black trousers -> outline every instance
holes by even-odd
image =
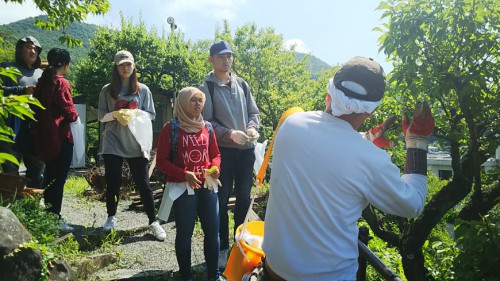
[[[156,219],[156,210],[155,210],[153,193],[150,184],[148,172],[149,168],[148,160],[142,157],[130,158],[125,158],[116,155],[108,154],[103,154],[105,169],[105,178],[107,186],[106,193],[106,207],[108,216],[112,216],[116,215],[122,181],[122,166],[124,158],[127,161],[135,184],[140,194],[141,200],[149,220],[149,224],[153,223]]]
[[[219,228],[220,240],[220,250],[229,249],[229,218],[227,205],[230,197],[233,193],[233,188],[236,199],[234,211],[234,231],[243,223],[249,207],[251,200],[250,196],[253,183],[253,167],[255,159],[254,149],[241,150],[232,148],[219,147],[221,154],[221,173],[219,179],[223,185],[218,191],[220,224]]]
[[[70,167],[73,155],[73,144],[68,142],[64,142],[59,153],[55,159],[46,163],[43,186],[44,188],[44,200],[47,207],[47,211],[54,213],[60,216],[60,214],[62,203],[64,186],[65,184]]]

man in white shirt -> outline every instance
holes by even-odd
[[[267,280],[356,280],[358,251],[357,247],[358,231],[357,222],[368,203],[384,212],[405,217],[414,217],[420,214],[424,206],[427,190],[427,136],[431,134],[434,126],[434,120],[427,103],[421,103],[416,106],[414,117],[405,134],[407,157],[403,176],[388,154],[364,138],[356,130],[374,111],[381,102],[385,89],[385,75],[381,66],[370,58],[355,57],[343,64],[329,83],[326,98],[326,111],[296,113],[287,118],[280,128],[275,138],[270,194],[266,212],[263,249],[266,254],[265,271]]]

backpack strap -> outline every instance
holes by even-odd
[[[208,87],[209,94],[211,98],[212,103],[213,105],[213,99],[214,87],[214,83],[211,81],[205,81]]]
[[[169,121],[170,126],[170,150],[169,159],[172,163],[175,154],[177,150],[178,142],[178,141],[179,122],[177,118],[174,118]]]
[[[249,92],[248,88],[248,84],[244,81],[244,79],[238,76],[237,79],[237,80],[242,87],[244,91],[245,98],[249,97],[248,96],[248,92]]]
[[[212,124],[208,121],[203,121],[205,122],[205,126],[207,129],[209,133],[209,146],[212,140],[213,132],[213,128]]]
[[[215,118],[215,113],[214,96],[213,98],[214,92],[214,82],[212,81],[204,81],[206,82],[210,97],[211,97],[212,108],[212,112],[213,118],[217,121]],[[211,123],[210,126],[212,126]]]

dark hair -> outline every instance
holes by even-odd
[[[71,58],[69,53],[67,50],[59,48],[54,48],[48,51],[47,58],[49,66],[44,70],[40,79],[42,81],[46,83],[53,84],[54,77],[56,73],[57,69],[64,66],[69,64],[71,62]]]
[[[112,76],[109,90],[113,98],[117,99],[119,95],[122,85],[121,78],[119,74],[118,69],[116,64],[115,63],[112,72]],[[127,94],[130,95],[134,94],[139,95],[139,89],[137,73],[136,67],[135,66],[130,77],[129,82],[129,90]]]
[[[56,68],[66,65],[67,65],[71,62],[71,58],[69,53],[67,50],[59,48],[54,48],[48,51],[47,58],[49,66],[52,66]]]

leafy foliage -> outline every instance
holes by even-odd
[[[368,243],[369,249],[392,271],[401,278],[405,280],[401,261],[401,257],[396,248],[389,245],[383,240],[376,236],[370,236],[371,238]],[[366,274],[366,280],[381,281],[385,280],[373,267],[368,264]],[[365,221],[361,220],[358,224],[359,227],[364,226],[368,226]]]
[[[58,233],[59,229],[57,225],[58,218],[57,215],[47,212],[40,206],[40,198],[25,197],[21,200],[17,200],[7,207],[15,214],[19,220],[34,237],[34,239],[41,243],[46,243],[53,242],[54,238]]]
[[[451,266],[456,256],[457,250],[456,246],[454,241],[450,241],[448,238],[446,242],[436,241],[430,244],[429,240],[426,241],[423,248],[424,252],[425,259],[426,269],[429,275],[436,280],[454,280],[454,272],[452,266]]]
[[[481,164],[492,155],[500,143],[497,135],[500,130],[500,116],[497,109],[500,104],[499,88],[500,66],[498,62],[500,58],[500,42],[498,38],[500,23],[500,2],[493,0],[478,1],[470,0],[418,0],[414,1],[391,0],[381,2],[379,7],[388,23],[378,30],[384,32],[380,38],[381,50],[392,60],[395,67],[389,77],[389,90],[385,99],[387,112],[399,115],[410,111],[416,101],[427,100],[431,106],[436,119],[436,128],[434,134],[440,145],[449,145],[452,159],[453,178],[442,186],[437,192],[431,191],[422,215],[414,220],[406,220],[399,223],[402,236],[396,237],[382,229],[374,220],[369,224],[388,240],[392,240],[400,249],[406,276],[410,280],[422,280],[434,272],[425,268],[424,263],[431,261],[423,256],[422,249],[428,238],[431,247],[441,248],[442,244],[437,244],[429,238],[434,228],[452,211],[455,206],[466,198],[470,198],[463,210],[469,211],[466,217],[461,210],[460,217],[475,219],[486,212],[497,204],[499,184],[493,185],[491,193],[482,181]],[[452,272],[445,271],[439,278],[451,276]]]
[[[11,43],[6,41],[3,37],[5,37],[5,34],[2,33],[2,31],[0,31],[0,62],[12,60],[15,56],[15,45]],[[1,25],[0,28],[1,30]]]
[[[141,19],[138,25],[134,25],[131,20],[125,20],[122,15],[121,29],[113,29],[105,27],[98,28],[94,36],[91,40],[91,48],[88,54],[88,58],[84,60],[75,67],[76,78],[75,88],[81,95],[85,96],[90,105],[97,106],[98,98],[101,87],[110,82],[113,58],[116,52],[122,49],[128,50],[133,54],[138,72],[140,81],[148,86],[155,97],[155,101],[162,101],[159,96],[163,96],[163,103],[159,107],[165,107],[165,97],[171,97],[183,87],[190,85],[196,85],[200,83],[203,73],[208,69],[204,62],[206,58],[198,46],[185,41],[182,34],[171,34],[168,39],[159,37],[155,29],[147,30],[144,21]]]
[[[423,245],[423,251],[425,262],[425,267],[429,276],[431,276],[436,280],[454,280],[454,271],[452,267],[453,262],[458,253],[458,249],[452,236],[449,234],[453,232],[453,224],[447,224],[446,219],[442,219],[436,227],[435,226],[428,238]],[[443,185],[438,181],[431,181],[430,185],[432,185],[434,190]]]
[[[500,208],[495,208],[488,214],[479,221],[461,221],[455,232],[457,240],[457,245],[460,250],[458,255],[453,264],[453,268],[456,272],[456,280],[498,280],[500,273],[500,258],[498,254],[500,251]]]
[[[30,105],[39,106],[37,107],[43,108],[39,101],[29,95],[22,95],[16,96],[12,95],[5,97],[3,89],[1,88],[2,84],[2,80],[0,80],[0,141],[9,142],[13,143],[14,131],[5,123],[10,114],[18,117],[24,120],[26,117],[34,120],[34,112],[31,110]],[[11,68],[0,68],[0,76],[5,76],[16,81],[18,80],[16,75],[20,75],[19,69]],[[19,164],[15,157],[6,153],[0,153],[0,163],[8,161]]]

